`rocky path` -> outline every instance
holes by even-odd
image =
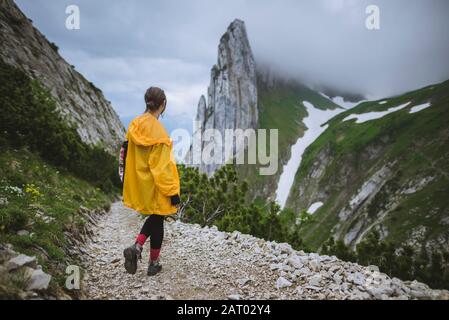
[[[147,277],[146,273],[149,245],[145,249],[142,262],[136,275],[129,275],[124,270],[122,252],[124,248],[132,243],[143,222],[140,216],[120,203],[115,203],[110,212],[101,219],[96,227],[94,240],[86,245],[83,261],[86,272],[83,282],[84,291],[88,299],[407,299],[424,298],[443,299],[449,297],[447,291],[430,290],[426,285],[416,282],[403,282],[398,279],[388,277],[369,268],[341,261],[336,258],[294,251],[289,245],[269,242],[236,232],[230,234],[217,231],[216,228],[207,228],[175,222],[165,224],[165,237],[161,256],[162,272],[154,277]]]

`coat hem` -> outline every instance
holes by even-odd
[[[151,211],[139,208],[137,208],[134,206],[126,202],[123,202],[125,206],[134,210],[143,215],[151,215],[153,214],[158,215],[162,215],[166,216],[176,214],[178,210],[176,209],[171,210],[167,211]]]

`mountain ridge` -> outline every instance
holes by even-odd
[[[430,239],[420,238],[415,245],[422,243],[439,247],[447,245],[448,238],[438,221],[429,216],[440,217],[443,221],[449,214],[449,208],[441,192],[449,187],[444,173],[448,167],[444,151],[449,141],[442,119],[447,118],[448,89],[449,81],[433,85],[393,97],[364,103],[335,117],[328,122],[329,127],[310,147],[306,152],[301,166],[296,175],[295,184],[288,201],[288,206],[298,211],[305,210],[313,203],[319,201],[325,203],[314,215],[317,222],[303,228],[305,238],[312,242],[314,248],[318,248],[328,236],[333,236],[354,247],[368,235],[370,229],[379,231],[382,239],[389,239],[401,242],[410,242],[419,228],[427,226],[425,233],[434,232]],[[365,120],[350,120],[351,116],[364,115]],[[421,105],[428,107],[412,113],[412,109]],[[425,188],[435,188],[432,193],[425,195]],[[319,234],[321,240],[311,238],[313,234]],[[394,223],[395,216],[403,217]],[[389,109],[391,113],[378,112]],[[382,221],[389,221],[386,226]]]
[[[120,145],[125,133],[122,123],[110,103],[105,98],[102,92],[80,74],[59,55],[57,45],[49,42],[46,38],[37,28],[33,27],[31,21],[26,17],[12,0],[5,0],[0,2],[0,39],[2,43],[0,50],[0,58],[6,63],[22,69],[32,78],[36,79],[50,91],[56,102],[58,110],[71,122],[77,125],[77,130],[82,140],[90,144],[101,146],[110,152],[114,153]]]

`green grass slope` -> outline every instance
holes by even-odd
[[[371,231],[379,231],[383,238],[398,244],[406,243],[418,246],[422,244],[430,246],[438,245],[446,246],[448,242],[449,199],[447,195],[449,191],[449,81],[432,86],[387,99],[385,104],[378,104],[382,100],[363,103],[337,116],[329,121],[329,128],[306,150],[286,206],[298,212],[307,208],[314,202],[321,201],[325,204],[314,214],[313,221],[301,226],[300,233],[307,244],[313,249],[317,249],[331,237],[346,241],[351,246],[366,238]],[[408,102],[412,104],[401,110],[387,115],[382,118],[358,124],[353,120],[343,121],[349,114],[359,114],[376,111],[382,111]],[[364,183],[372,179],[382,171],[381,178],[375,178],[378,184],[365,200],[354,209],[348,204],[360,191]],[[432,106],[414,114],[408,113],[412,107],[431,101]],[[343,218],[338,214],[347,211]]]
[[[277,129],[279,137],[278,153],[278,169],[276,174],[271,176],[263,176],[259,174],[260,165],[241,165],[237,166],[237,170],[239,177],[248,181],[251,187],[249,193],[250,199],[263,199],[274,200],[278,182],[284,166],[290,158],[291,154],[291,146],[304,134],[305,128],[302,121],[306,116],[306,110],[302,102],[307,101],[311,103],[319,109],[334,109],[340,107],[320,94],[300,84],[293,82],[278,80],[271,85],[267,85],[263,80],[258,80],[259,104],[259,129]],[[267,144],[269,140],[267,136]]]
[[[31,152],[27,148],[3,150],[0,156],[0,244],[8,243],[13,245],[15,251],[37,257],[44,270],[54,276],[48,293],[56,295],[65,282],[64,271],[68,264],[75,263],[67,253],[70,246],[67,236],[77,230],[81,230],[87,222],[84,216],[79,214],[79,209],[83,207],[90,210],[97,209],[103,209],[108,210],[114,195],[105,193],[100,189],[66,171],[48,164],[42,158]],[[0,282],[0,296],[7,296],[16,289]]]

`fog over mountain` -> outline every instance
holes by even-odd
[[[99,0],[94,1],[82,0],[17,0],[16,2],[46,36],[58,45],[63,56],[90,80],[102,89],[121,117],[131,117],[143,111],[143,93],[148,86],[157,85],[166,89],[169,99],[168,120],[184,122],[194,117],[199,96],[206,92],[212,66],[216,61],[218,40],[230,22],[237,18],[245,20],[251,45],[257,61],[270,65],[279,72],[312,84],[317,84],[349,92],[361,93],[371,97],[389,96],[449,78],[449,18],[449,2],[444,0],[377,0],[373,1],[345,0],[300,1],[288,0],[280,2],[261,0],[215,2],[202,0],[182,1],[169,0],[159,1],[130,0],[126,2]],[[81,30],[69,30],[65,29],[66,7],[72,4],[78,5],[81,13]],[[380,8],[380,30],[370,31],[365,27],[366,7],[373,4]]]

